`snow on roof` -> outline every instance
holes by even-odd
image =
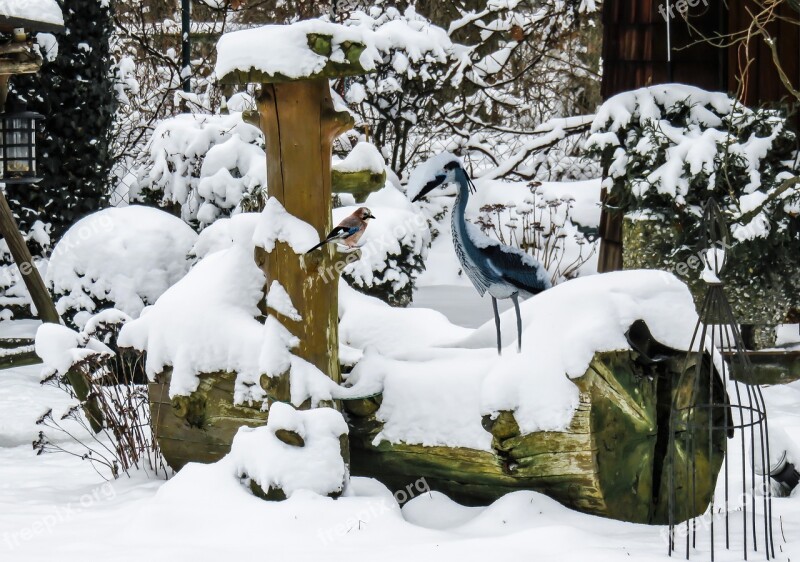
[[[329,62],[338,64],[342,73],[370,71],[392,50],[402,51],[404,60],[414,62],[430,57],[444,61],[452,44],[445,30],[418,19],[396,19],[384,22],[379,22],[360,11],[351,17],[350,25],[335,24],[318,19],[305,20],[286,25],[270,25],[226,34],[221,37],[217,45],[216,75],[221,78],[235,71],[258,71],[270,76],[281,76],[291,79],[307,78],[321,74]],[[331,38],[331,51],[327,56],[314,51],[309,45],[309,36],[315,34]],[[346,54],[354,43],[365,47],[358,57],[357,63],[360,67],[347,68],[356,61],[348,61]],[[395,65],[402,64],[398,58]]]
[[[65,25],[62,12],[55,0],[0,0],[0,17],[15,18],[27,20],[61,26]]]

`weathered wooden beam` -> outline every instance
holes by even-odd
[[[331,149],[334,138],[352,125],[351,116],[334,111],[327,77],[315,79],[264,85],[257,103],[260,118],[259,122],[265,137],[269,195],[276,198],[289,213],[311,225],[316,229],[322,240],[332,228]],[[280,281],[303,319],[299,322],[279,315],[279,321],[301,338],[296,353],[336,381],[340,380],[338,354],[338,278],[332,247],[327,247],[308,255],[299,255],[286,244],[279,242],[271,253],[257,247],[254,258],[267,276],[267,287],[275,280]],[[270,390],[278,399],[288,401],[288,373],[285,381],[268,381],[274,387]]]
[[[50,294],[45,284],[33,262],[33,258],[19,229],[6,199],[5,194],[0,191],[0,233],[6,241],[10,252],[22,275],[23,280],[30,294],[38,315],[43,322],[60,323],[61,319],[56,309]]]

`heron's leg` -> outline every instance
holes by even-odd
[[[502,355],[502,344],[501,335],[500,320],[497,302],[496,298],[492,297],[492,301],[495,321],[496,326],[498,355]]]
[[[511,296],[515,309],[517,322],[518,338],[518,353],[521,353],[521,335],[522,329],[521,316],[519,304],[519,296],[517,292]]]

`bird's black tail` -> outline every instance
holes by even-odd
[[[308,254],[321,247],[327,243],[329,241],[326,239],[324,240],[306,252],[305,254]]]

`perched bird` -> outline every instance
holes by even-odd
[[[349,248],[354,248],[357,244],[366,229],[368,225],[368,221],[375,218],[367,207],[359,207],[356,211],[341,221],[339,225],[332,230],[323,241],[306,252],[307,254],[323,246],[328,243],[337,242],[344,244]]]
[[[436,188],[452,182],[459,186],[452,215],[452,231],[454,247],[464,271],[482,297],[488,290],[492,300],[497,336],[498,355],[502,353],[502,342],[497,299],[512,299],[515,308],[518,334],[518,351],[521,351],[521,334],[522,330],[519,298],[520,294],[533,295],[551,287],[549,277],[543,266],[534,258],[521,250],[503,244],[484,235],[479,228],[466,221],[465,214],[469,195],[475,191],[475,186],[463,168],[459,159],[453,155],[440,155],[423,165],[429,170],[423,180],[430,178],[413,198],[414,203]]]

